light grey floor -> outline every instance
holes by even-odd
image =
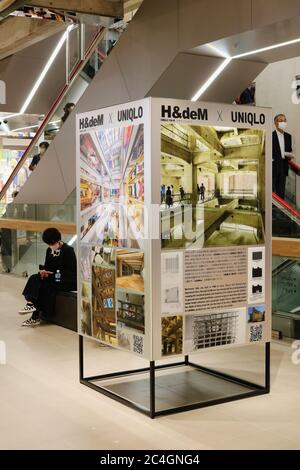
[[[35,329],[23,329],[19,326],[22,320],[16,313],[23,301],[19,293],[25,282],[3,274],[0,278],[0,340],[5,341],[7,352],[7,365],[0,365],[0,449],[210,449],[300,449],[300,365],[293,365],[291,361],[292,347],[287,343],[273,343],[272,348],[272,391],[270,395],[248,399],[152,420],[78,383],[78,339],[76,334],[55,326],[46,325]],[[216,361],[226,370],[253,380],[262,364],[255,348],[240,348],[222,351],[221,355],[203,353],[196,358],[206,365],[214,366]],[[86,374],[105,373],[126,368],[146,366],[144,361],[118,351],[88,343],[86,349],[88,362]]]

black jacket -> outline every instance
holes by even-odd
[[[30,170],[33,171],[35,167],[36,166],[37,166],[40,161],[41,157],[40,158],[40,154],[38,154],[34,156],[29,167]]]
[[[59,251],[59,256],[53,256],[50,248],[47,249],[45,262],[44,266],[44,270],[52,272],[55,274],[58,269],[61,274],[61,283],[62,287],[73,290],[76,290],[77,276],[77,267],[76,256],[73,248],[64,243]]]
[[[273,157],[273,168],[276,172],[276,170],[280,170],[281,166],[281,163],[283,160],[284,170],[287,177],[289,169],[288,159],[286,158],[282,159],[281,151],[278,137],[277,132],[278,131],[273,131],[272,139],[273,141],[273,149],[272,153]],[[285,152],[292,152],[292,138],[291,134],[287,133],[284,133],[285,148]]]

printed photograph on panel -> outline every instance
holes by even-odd
[[[133,294],[123,291],[117,290],[117,326],[118,330],[122,330],[126,329],[132,332],[145,334],[145,316],[144,295]]]
[[[82,282],[81,287],[81,314],[80,323],[81,333],[85,335],[92,336],[92,323],[91,308],[92,310],[91,303],[91,284],[88,282]]]
[[[251,323],[255,323],[264,322],[265,320],[265,305],[256,305],[254,306],[249,306],[248,309],[248,322]]]
[[[109,344],[115,345],[117,344],[116,333],[116,312],[115,289],[116,278],[115,273],[114,254],[114,250],[106,247],[100,249],[99,253],[95,253],[95,259],[98,257],[92,266],[92,315],[93,337]],[[107,261],[103,260],[107,256]]]
[[[180,354],[183,352],[183,316],[170,316],[168,317],[164,317],[161,319],[162,351],[162,356],[167,356],[171,355]]]
[[[265,193],[264,185],[265,134],[263,130],[197,126],[172,123],[161,123],[161,208],[161,244],[163,249],[193,248],[264,244]]]
[[[244,308],[239,309],[196,315],[187,315],[185,323],[185,352],[190,352],[208,348],[244,343],[245,339],[246,315],[246,309]]]
[[[92,247],[90,246],[84,245],[80,245],[80,272],[81,280],[86,281],[91,280],[91,269],[93,256],[92,253]]]
[[[131,248],[141,248],[144,229],[144,126],[142,125],[97,130],[88,132],[80,135],[80,199],[81,221],[81,241],[87,243],[103,244],[114,247],[119,246]]]
[[[144,252],[140,251],[134,251],[122,250],[118,249],[116,252],[116,267],[117,277],[116,284],[118,289],[122,289],[126,291],[135,292],[140,294],[144,294]]]
[[[162,314],[181,313],[183,312],[183,252],[163,252],[161,256],[161,310]]]

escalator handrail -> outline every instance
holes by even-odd
[[[298,219],[300,220],[300,212],[298,211],[289,204],[284,200],[277,195],[277,194],[273,192],[272,195],[272,199],[276,200],[276,201],[293,215]]]
[[[73,69],[69,76],[69,83],[66,83],[56,98],[38,130],[10,175],[0,192],[0,202],[4,197],[13,180],[23,166],[30,152],[35,145],[37,143],[45,128],[49,122],[53,114],[72,85],[75,79],[81,70],[87,62],[105,33],[108,28],[102,27],[97,31],[94,37],[85,53],[84,58],[80,59],[77,64]]]
[[[289,165],[293,171],[299,175],[300,175],[300,166],[298,165],[294,162],[293,161],[289,161]]]

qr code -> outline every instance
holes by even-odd
[[[263,337],[263,325],[255,325],[250,327],[250,342],[255,342],[262,341]]]
[[[133,335],[133,352],[138,354],[143,355],[143,345],[144,347],[143,340],[144,340],[143,336]]]

